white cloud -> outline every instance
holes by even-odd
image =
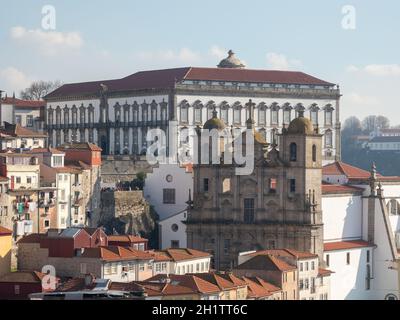
[[[349,102],[359,105],[375,105],[379,104],[379,100],[375,97],[374,96],[362,95],[358,93],[354,92],[351,93],[347,95],[344,95],[345,100],[347,98]]]
[[[266,54],[267,65],[272,69],[279,70],[289,70],[293,69],[298,68],[302,65],[301,61],[296,59],[289,59],[283,54],[276,53],[272,52]]]
[[[26,46],[30,46],[37,50],[41,53],[45,55],[54,55],[64,50],[69,49],[78,49],[82,46],[84,42],[80,34],[76,32],[66,32],[66,33],[54,31],[44,31],[39,29],[31,30],[26,29],[20,26],[15,27],[11,28],[10,33],[11,38],[22,45]]]
[[[373,64],[365,66],[364,70],[368,73],[372,75],[379,76],[399,76],[400,74],[400,65],[396,64],[386,64],[388,65],[380,64]]]
[[[209,52],[211,56],[216,58],[217,59],[221,60],[227,57],[228,54],[226,53],[229,51],[216,45],[215,45],[211,47]]]
[[[349,66],[345,69],[349,72],[357,72],[361,71],[370,75],[377,76],[400,76],[400,65],[398,64],[371,64],[360,68],[356,66],[352,65]]]
[[[355,72],[359,71],[359,68],[353,65],[349,65],[346,69],[347,72]]]
[[[31,83],[32,81],[33,80],[21,71],[13,67],[8,67],[0,71],[0,84],[1,84],[0,88],[9,92],[14,92],[18,93],[21,90],[27,88]]]
[[[152,52],[153,51],[143,51],[136,54],[135,57],[143,61],[154,62],[157,64],[159,62],[167,64],[191,64],[198,63],[202,59],[201,55],[194,51],[188,48],[181,48],[178,52],[170,49],[168,50]]]

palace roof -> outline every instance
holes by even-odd
[[[278,84],[312,85],[329,86],[334,86],[334,84],[317,78],[302,72],[294,71],[262,70],[231,68],[212,68],[185,67],[169,69],[141,71],[120,79],[75,83],[65,84],[47,95],[44,99],[62,98],[62,97],[86,95],[98,95],[102,89],[108,92],[119,92],[136,90],[157,89],[169,89],[174,88],[175,84],[185,81],[207,81],[230,82],[240,82]]]

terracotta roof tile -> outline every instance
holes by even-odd
[[[92,143],[87,142],[83,142],[79,143],[80,142],[76,142],[74,143],[70,143],[64,144],[57,148],[63,151],[70,150],[85,150],[98,151],[102,151],[102,149],[96,145]]]
[[[2,104],[9,104],[14,105],[17,107],[24,107],[37,108],[44,107],[45,105],[45,101],[41,100],[24,100],[16,98],[6,97],[8,98],[3,98],[1,101]]]
[[[332,251],[341,250],[354,249],[366,247],[372,247],[375,245],[367,242],[368,241],[358,240],[354,240],[352,241],[346,241],[334,242],[324,243],[324,251]]]
[[[264,255],[257,255],[248,260],[241,264],[236,267],[238,269],[261,270],[266,270],[286,272],[287,271],[296,270],[296,267],[289,264],[275,256],[262,254]]]
[[[6,228],[2,226],[0,226],[0,236],[3,236],[12,235],[12,230]]]
[[[272,295],[272,292],[269,291],[262,286],[258,283],[254,281],[247,277],[242,277],[243,281],[247,284],[248,290],[248,297],[253,298],[261,298],[268,297]]]
[[[192,260],[190,259],[203,258],[210,257],[210,254],[207,252],[200,251],[188,248],[180,248],[176,249],[169,249],[161,250],[164,252],[169,256],[175,261]]]
[[[100,259],[104,261],[111,261],[134,260],[151,260],[153,259],[152,255],[147,253],[143,251],[135,250],[131,248],[116,246],[110,246],[104,247],[89,248],[86,248],[81,256],[83,257]]]
[[[305,259],[314,258],[318,257],[318,255],[308,252],[298,251],[298,250],[283,248],[285,249],[270,249],[253,252],[248,254],[248,255],[252,256],[263,255],[269,255],[277,257],[293,257],[297,259]]]
[[[327,269],[319,268],[318,275],[320,277],[329,276],[333,273],[335,272],[332,271]]]
[[[135,243],[148,242],[148,239],[143,238],[138,236],[128,235],[110,235],[107,237],[109,242],[111,241],[114,242],[118,242]]]
[[[352,179],[369,179],[370,177],[370,172],[353,166],[340,161],[336,161],[323,167],[322,170],[322,174],[325,175],[345,175],[347,178]]]
[[[324,182],[323,181],[322,188],[322,193],[325,194],[350,194],[348,193],[355,194],[362,194],[364,190],[364,189],[361,188],[348,185],[331,184]]]
[[[25,128],[18,124],[11,124],[7,122],[4,122],[4,128],[0,128],[0,133],[14,137],[28,137],[45,138],[48,136],[47,135],[36,131]]]

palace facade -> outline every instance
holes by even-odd
[[[231,51],[229,57],[221,61],[218,68],[205,68],[189,67],[138,72],[122,79],[66,84],[46,96],[46,126],[49,136],[49,145],[56,146],[73,141],[81,142],[86,141],[98,144],[106,155],[142,155],[147,149],[146,135],[149,129],[160,128],[166,131],[171,121],[178,127],[177,144],[182,147],[192,147],[192,136],[186,137],[182,132],[186,129],[194,129],[212,117],[212,111],[216,108],[219,118],[229,127],[245,129],[249,111],[244,104],[250,99],[256,103],[254,117],[256,129],[269,141],[274,141],[277,134],[303,111],[324,136],[321,152],[325,163],[340,159],[340,90],[336,85],[301,72],[246,69]]]

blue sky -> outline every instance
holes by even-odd
[[[400,124],[399,98],[400,94],[400,44],[399,40],[400,22],[400,1],[343,1],[321,1],[315,0],[289,1],[249,0],[245,2],[219,0],[185,1],[181,0],[119,1],[79,0],[16,1],[0,0],[2,15],[0,22],[0,89],[17,93],[33,80],[60,80],[64,82],[75,82],[122,77],[140,70],[181,66],[215,66],[228,49],[233,49],[249,68],[300,70],[340,85],[343,94],[342,105],[342,120],[351,115],[362,117],[371,114],[383,114],[390,118],[393,125]],[[42,25],[42,9],[43,5],[51,5],[55,8],[56,30],[43,30]],[[342,27],[342,7],[349,4],[355,8],[356,20],[355,29],[347,30]]]

